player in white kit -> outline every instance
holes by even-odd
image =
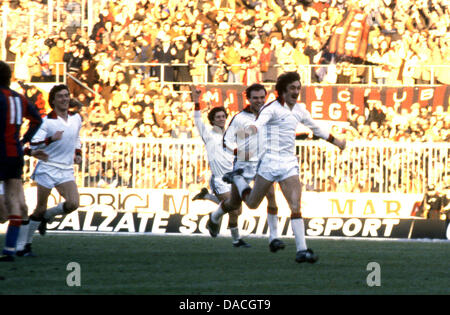
[[[259,156],[264,146],[259,141],[257,134],[247,137],[240,137],[239,132],[254,123],[260,109],[265,103],[267,92],[263,85],[256,83],[246,88],[246,96],[249,104],[245,109],[234,116],[224,134],[223,143],[225,149],[235,155],[234,169],[243,169],[243,176],[248,183],[252,182],[255,178]],[[277,228],[278,222],[278,208],[276,203],[274,189],[272,185],[266,195],[268,204],[267,211],[268,215],[267,220],[269,228],[269,248],[273,252],[283,249],[285,245],[278,237],[278,232]],[[211,213],[207,226],[211,234],[217,233],[218,228],[218,224],[222,215],[226,213],[227,208],[235,208],[242,203],[242,201],[235,185],[232,185],[232,190],[230,198],[220,204],[216,211]]]
[[[278,76],[275,88],[279,98],[262,107],[254,124],[246,128],[245,133],[249,135],[262,132],[264,136],[265,150],[260,159],[253,189],[247,183],[242,176],[243,170],[239,169],[225,175],[223,179],[227,182],[233,182],[236,186],[243,201],[252,209],[256,209],[274,182],[278,182],[291,210],[291,224],[296,244],[296,262],[308,262],[313,263],[317,261],[318,257],[306,244],[305,235],[305,228],[300,209],[301,191],[302,187],[299,178],[299,167],[298,160],[295,154],[295,135],[297,124],[301,123],[311,129],[315,135],[330,142],[343,150],[347,141],[336,138],[316,123],[312,118],[309,112],[297,102],[301,87],[300,76],[295,72],[288,72]]]
[[[47,159],[38,161],[31,178],[37,183],[37,205],[28,223],[22,226],[19,234],[17,255],[31,255],[31,244],[34,233],[38,228],[41,235],[45,235],[47,223],[51,223],[56,215],[65,215],[74,211],[79,207],[79,194],[74,175],[74,163],[81,164],[81,144],[79,135],[82,124],[82,119],[80,114],[70,111],[70,94],[67,86],[62,84],[53,87],[49,93],[49,104],[53,110],[43,119],[42,125],[31,140],[31,150],[41,149],[48,155]],[[54,207],[47,209],[48,198],[53,188],[56,188],[58,192],[65,200]]]
[[[234,156],[223,149],[223,137],[227,116],[225,108],[221,107],[216,107],[209,111],[208,115],[208,119],[213,128],[209,128],[203,123],[201,113],[199,101],[200,94],[199,90],[193,89],[193,100],[195,104],[194,117],[194,122],[205,145],[211,173],[210,186],[217,198],[222,201],[230,197],[231,191],[231,185],[222,180],[223,175],[233,170],[233,162]],[[240,238],[238,224],[238,218],[241,212],[241,207],[238,207],[229,212],[229,221],[228,226],[230,230],[232,238],[233,247],[250,247],[250,245]],[[217,234],[212,236],[217,236]]]

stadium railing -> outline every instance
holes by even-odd
[[[50,84],[66,84],[67,80],[68,73],[67,72],[67,67],[65,62],[56,62],[50,65],[50,66],[54,67],[53,72],[57,74],[52,74],[46,77],[42,76],[40,78],[37,82],[32,79],[29,80],[31,81],[24,82],[22,83],[35,85]],[[15,67],[16,63],[14,62],[8,62],[10,61],[6,62],[9,64],[14,74]],[[15,76],[13,76],[13,81],[15,80]],[[60,75],[55,75],[58,74]]]
[[[313,64],[306,65],[284,64],[276,64],[271,66],[281,73],[284,71],[298,71],[301,75],[302,84],[306,85],[315,84],[339,85],[340,84],[355,84],[373,86],[405,86],[404,80],[398,74],[399,68],[392,67],[387,71],[383,69],[384,73],[380,78],[377,73],[387,65],[359,65],[351,64],[344,66],[337,64],[325,64],[321,65]],[[170,67],[175,70],[180,67],[189,67],[188,63],[121,63],[121,67],[133,67],[135,71],[141,73],[145,76],[149,76],[156,68],[157,77],[162,84],[192,84],[194,81],[165,81],[166,68]],[[405,75],[405,80],[412,77],[411,73],[419,72],[418,78],[422,78],[421,73],[425,72],[429,73],[429,82],[420,85],[435,85],[440,84],[437,77],[439,71],[450,71],[450,65],[412,65],[408,67],[408,76]],[[194,83],[201,84],[230,84],[227,82],[214,82],[208,79],[213,76],[209,73],[211,68],[218,68],[223,66],[223,64],[194,64],[190,66],[202,67],[202,79]],[[342,72],[348,78],[348,82],[338,83],[331,80],[323,80],[319,82],[313,78],[319,69],[323,69],[325,73],[332,73],[336,76]],[[234,64],[229,67],[241,67],[241,71],[245,71],[252,65],[246,64]],[[419,85],[409,81],[406,85]],[[246,84],[249,82],[238,82]]]
[[[439,186],[450,173],[450,143],[407,143],[380,141],[351,141],[343,152],[323,141],[297,141],[296,152],[299,158],[300,176],[306,190],[352,192],[373,192],[388,193],[392,192],[411,193],[424,193],[429,185]],[[76,174],[78,184],[82,187],[166,188],[197,190],[200,187],[208,187],[210,174],[204,145],[200,139],[148,139],[130,138],[100,139],[82,138],[83,161]],[[25,176],[27,183],[37,160],[32,158],[26,160]]]
[[[404,78],[411,80],[407,82],[402,80],[398,80],[398,75],[387,75],[378,80],[374,73],[384,65],[353,65],[345,66],[348,70],[346,82],[339,83],[325,79],[319,82],[313,78],[318,69],[326,69],[325,73],[332,72],[334,77],[341,71],[339,65],[317,65],[313,64],[296,66],[291,64],[277,64],[272,66],[280,73],[284,71],[297,71],[301,74],[302,85],[309,85],[313,84],[324,85],[348,85],[375,86],[430,86],[442,84],[437,80],[438,72],[450,72],[450,65],[431,65],[411,66],[408,73],[419,72],[427,72],[430,78],[429,82],[420,84],[413,83],[410,76]],[[201,79],[197,81],[168,81],[165,77],[166,68],[170,67],[174,70],[178,70],[181,67],[189,67],[188,63],[119,63],[124,69],[133,68],[132,73],[140,73],[146,78],[153,77],[163,85],[181,85],[204,84],[224,85],[235,84],[250,84],[254,82],[238,82],[234,83],[222,82],[216,82],[211,79],[210,69],[223,66],[219,64],[195,64],[194,66],[203,67]],[[67,82],[67,77],[66,64],[62,62],[56,64],[58,73],[64,72],[61,76],[57,76],[53,79],[47,78],[45,83],[63,83]],[[235,64],[244,71],[250,66],[247,64]],[[37,81],[35,82],[25,82],[38,85],[43,82]],[[274,85],[274,82],[265,82],[269,85]],[[12,66],[16,63],[13,62],[7,62]],[[75,73],[72,77],[76,79]]]

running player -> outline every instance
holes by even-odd
[[[308,262],[313,263],[317,261],[318,257],[306,244],[304,223],[300,209],[301,191],[302,187],[299,178],[299,167],[298,160],[295,154],[295,133],[297,125],[301,123],[311,129],[314,135],[326,140],[343,150],[347,144],[345,140],[336,138],[316,123],[311,117],[310,113],[297,102],[301,86],[299,73],[293,72],[288,72],[278,76],[275,88],[278,95],[277,99],[263,106],[260,111],[257,119],[254,124],[246,128],[245,133],[250,135],[259,132],[264,132],[265,150],[260,159],[253,188],[250,187],[242,176],[243,170],[239,169],[226,174],[223,178],[225,182],[231,182],[235,184],[243,201],[252,209],[256,209],[274,182],[278,182],[291,210],[291,224],[296,244],[296,262]],[[237,204],[230,208],[236,208]]]
[[[195,104],[194,117],[194,122],[205,145],[209,162],[210,169],[212,174],[210,181],[210,186],[217,198],[221,201],[228,199],[231,194],[231,185],[222,181],[222,176],[226,173],[232,171],[233,167],[233,162],[234,156],[223,149],[223,137],[227,116],[226,111],[224,107],[216,107],[209,111],[208,119],[213,128],[207,128],[202,120],[199,101],[200,91],[194,88],[193,93],[193,100]],[[237,207],[229,212],[229,221],[228,226],[230,230],[232,238],[233,247],[249,247],[250,245],[240,238],[238,224],[238,217],[241,212],[241,207]],[[217,236],[218,233],[216,233],[213,237]]]
[[[48,155],[48,159],[39,161],[32,175],[32,179],[37,183],[37,203],[36,208],[30,218],[28,226],[28,232],[24,233],[18,243],[18,255],[29,255],[31,251],[31,244],[34,233],[38,228],[41,235],[45,235],[47,223],[51,223],[56,215],[65,215],[76,210],[79,205],[79,197],[78,188],[75,182],[73,163],[81,164],[81,144],[79,136],[82,120],[80,114],[69,111],[70,105],[70,96],[68,86],[61,84],[53,87],[49,93],[49,101],[52,111],[44,118],[41,126],[31,141],[31,149],[43,149]],[[58,192],[65,200],[54,207],[47,209],[48,198],[53,188],[56,188]]]
[[[255,120],[260,109],[265,103],[267,92],[264,86],[256,83],[250,86],[246,89],[246,94],[249,104],[245,109],[234,116],[224,134],[223,143],[225,149],[235,155],[234,169],[243,168],[243,176],[248,183],[255,179],[258,160],[258,152],[262,152],[262,143],[258,142],[258,135],[255,134],[249,137],[240,137],[238,132],[255,123]],[[272,185],[266,195],[268,203],[267,212],[268,213],[267,220],[269,228],[269,247],[272,252],[276,252],[280,249],[284,249],[285,245],[278,237],[278,232],[277,228],[278,222],[278,209],[275,198],[274,186]],[[217,232],[213,225],[219,223],[220,219],[225,212],[222,207],[226,208],[233,204],[241,203],[242,201],[234,184],[232,184],[232,191],[230,196],[233,200],[227,199],[220,204],[217,210],[211,213],[207,226],[212,236]]]
[[[26,98],[13,90],[9,88],[11,81],[12,73],[10,67],[6,62],[0,61],[0,135],[1,139],[0,144],[0,181],[2,181],[4,186],[4,198],[6,211],[9,222],[6,234],[5,244],[0,261],[14,261],[14,255],[16,251],[17,240],[22,220],[28,216],[28,211],[25,199],[22,180],[24,161],[23,144],[29,142],[41,124],[42,120],[35,106],[29,103]],[[19,140],[21,126],[23,121],[23,117],[27,118],[30,122],[29,127],[22,140]]]

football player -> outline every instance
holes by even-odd
[[[221,201],[228,199],[231,193],[231,185],[222,181],[222,176],[233,169],[233,164],[234,156],[223,148],[223,137],[227,116],[226,111],[224,107],[216,107],[210,110],[208,114],[208,119],[213,128],[208,128],[203,122],[199,103],[200,91],[193,88],[193,100],[195,105],[194,116],[194,122],[205,145],[209,164],[212,175],[210,181],[210,186],[216,197]],[[232,238],[232,245],[235,247],[247,247],[251,246],[240,237],[238,225],[238,218],[241,212],[241,207],[237,207],[229,212],[229,221],[228,226],[230,230]],[[216,234],[211,236],[218,236]]]
[[[254,124],[249,126],[243,131],[244,137],[260,132],[264,132],[265,150],[260,158],[253,188],[251,188],[242,176],[243,168],[228,173],[223,177],[224,181],[234,183],[242,200],[252,209],[257,208],[264,197],[272,186],[274,182],[278,182],[291,211],[291,224],[296,244],[296,256],[295,261],[299,263],[306,262],[313,263],[317,261],[318,257],[306,244],[304,223],[300,209],[301,191],[302,187],[299,178],[299,167],[298,160],[295,154],[295,144],[296,128],[299,122],[311,129],[313,134],[332,143],[342,150],[346,147],[346,140],[336,138],[314,121],[308,111],[297,102],[301,87],[299,74],[295,72],[286,72],[278,77],[275,88],[278,95],[277,99],[267,104],[262,107]]]
[[[31,246],[33,236],[37,228],[42,236],[46,233],[47,223],[51,223],[56,215],[65,215],[77,209],[79,205],[79,194],[74,175],[74,163],[81,164],[81,144],[79,135],[82,124],[82,119],[79,113],[70,111],[70,94],[67,85],[60,84],[53,87],[49,93],[49,101],[52,111],[44,118],[41,126],[31,141],[31,149],[41,149],[48,155],[47,159],[38,162],[31,177],[37,184],[37,204],[27,226],[21,226],[29,231],[22,233],[18,243],[18,250],[17,255],[21,256],[32,255]],[[54,207],[47,209],[48,197],[54,187],[65,200]]]
[[[5,243],[0,261],[14,261],[14,257],[21,224],[23,219],[28,216],[28,210],[25,199],[22,181],[24,158],[23,144],[29,142],[43,121],[34,105],[28,102],[26,98],[13,90],[9,88],[11,82],[12,72],[9,66],[6,62],[0,61],[0,135],[1,139],[0,144],[0,180],[4,186],[4,198],[7,215],[9,222],[6,234]],[[20,141],[19,139],[20,131],[23,121],[23,117],[27,118],[30,122],[28,130]]]
[[[265,103],[267,92],[264,86],[256,83],[249,86],[246,90],[246,94],[249,104],[245,109],[234,116],[225,132],[223,140],[223,145],[225,149],[235,155],[234,169],[240,168],[244,170],[242,175],[248,183],[254,180],[256,172],[259,157],[257,153],[261,152],[264,144],[260,142],[257,134],[247,137],[240,137],[239,132],[254,123],[260,109]],[[276,203],[274,189],[272,184],[266,195],[268,203],[267,212],[268,213],[267,220],[269,227],[269,248],[273,253],[286,246],[278,237],[278,232],[277,228],[278,222],[278,208]],[[211,213],[207,225],[211,235],[216,235],[220,219],[224,213],[223,207],[229,208],[231,203],[234,208],[242,202],[236,187],[233,183],[232,190],[230,198],[222,202],[217,209],[217,210]]]

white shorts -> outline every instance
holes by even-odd
[[[233,171],[237,169],[242,168],[244,171],[242,175],[249,185],[254,179],[257,173],[257,171],[258,161],[235,161],[233,168]]]
[[[219,195],[226,193],[231,191],[231,184],[229,184],[225,182],[222,180],[222,176],[219,177],[212,175],[210,179],[210,187],[214,194]]]
[[[63,183],[71,181],[75,181],[74,171],[72,167],[72,169],[64,169],[49,165],[38,163],[31,177],[37,184],[46,188],[51,189]]]
[[[0,181],[0,195],[4,195],[4,182],[2,181]]]
[[[272,182],[279,182],[284,180],[292,176],[299,176],[299,164],[296,156],[288,157],[278,157],[264,156],[259,162],[257,168],[257,174],[261,176],[265,179]]]

